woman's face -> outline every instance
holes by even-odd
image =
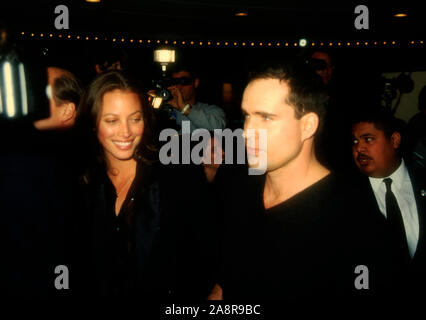
[[[132,159],[136,148],[141,140],[144,129],[144,125],[142,113],[142,106],[139,97],[136,93],[116,89],[112,91],[105,93],[102,100],[100,116],[98,121],[97,134],[98,139],[104,150],[106,158],[111,161]]]

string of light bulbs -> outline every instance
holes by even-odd
[[[142,39],[135,37],[127,37],[115,35],[95,35],[81,34],[59,33],[27,32],[23,30],[20,34],[21,38],[44,39],[78,40],[85,41],[107,41],[117,43],[152,45],[186,46],[203,47],[376,47],[383,46],[388,47],[404,45],[415,46],[424,46],[425,40],[407,40],[403,41],[399,40],[355,40],[345,41],[341,40],[331,41],[319,41],[315,40],[309,41],[302,39],[298,41],[229,41],[195,40],[180,40]]]

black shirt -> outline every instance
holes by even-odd
[[[136,175],[118,215],[115,214],[115,207],[116,195],[115,188],[104,170],[100,170],[87,185],[82,188],[79,201],[82,203],[76,211],[76,218],[71,225],[74,231],[70,233],[76,241],[70,239],[73,265],[76,271],[74,279],[77,284],[77,294],[93,294],[105,296],[118,296],[127,295],[160,297],[167,296],[173,287],[173,283],[168,280],[172,277],[173,263],[173,235],[169,230],[169,215],[172,213],[165,209],[164,201],[159,199],[165,194],[160,189],[161,176],[156,165],[151,165],[140,162],[137,167]]]
[[[244,298],[276,299],[285,298],[311,297],[316,296],[350,294],[355,291],[354,284],[355,277],[354,270],[356,266],[369,262],[363,258],[365,246],[358,241],[356,224],[353,223],[351,209],[352,204],[345,201],[334,175],[330,174],[287,200],[266,210],[263,204],[263,195],[265,176],[248,176],[233,184],[234,195],[229,197],[225,215],[226,219],[223,291],[225,299]]]

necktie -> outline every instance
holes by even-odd
[[[382,181],[386,184],[386,193],[385,197],[386,205],[387,220],[391,230],[392,234],[392,239],[396,247],[398,253],[402,259],[406,259],[410,257],[402,215],[395,196],[391,189],[392,179],[390,178],[386,178]]]

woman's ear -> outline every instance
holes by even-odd
[[[317,114],[313,112],[310,112],[302,116],[301,121],[301,125],[302,141],[304,141],[314,136],[317,130],[318,130],[319,122],[319,118]]]

